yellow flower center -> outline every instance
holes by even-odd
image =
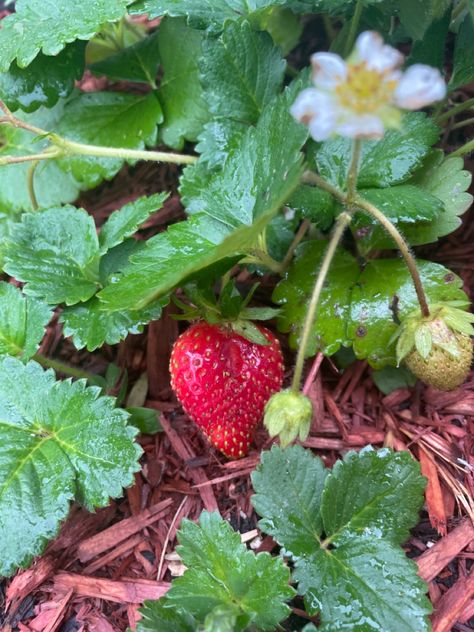
[[[337,86],[336,91],[341,105],[359,114],[370,113],[376,111],[381,107],[388,105],[391,101],[392,95],[398,83],[394,80],[386,80],[384,73],[371,69],[363,62],[358,64],[349,64],[347,79],[342,83]]]

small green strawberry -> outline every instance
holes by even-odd
[[[411,314],[402,322],[397,333],[397,359],[399,364],[403,361],[413,374],[427,384],[444,391],[454,390],[465,381],[471,366],[473,355],[473,350],[470,336],[474,333],[473,325],[474,315],[456,307],[457,303],[436,304],[430,308],[430,313],[429,317],[423,317],[418,311]]]
[[[287,389],[274,394],[267,403],[265,409],[264,424],[268,431],[271,437],[279,436],[281,446],[285,447],[295,440],[299,436],[300,441],[304,441],[308,435],[312,419],[313,410],[311,401],[303,393],[294,391],[290,389]]]

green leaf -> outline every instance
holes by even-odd
[[[163,307],[168,301],[167,297],[162,298],[151,303],[142,309],[137,310],[105,311],[96,296],[84,303],[64,308],[59,320],[64,324],[63,334],[67,337],[71,337],[74,344],[77,349],[87,348],[90,352],[100,347],[105,343],[111,345],[116,344],[130,333],[135,334],[142,333],[145,325],[151,321],[160,319]]]
[[[288,9],[284,7],[271,7],[259,12],[258,16],[252,21],[253,26],[258,30],[264,30],[269,32],[276,45],[280,47],[283,55],[287,55],[298,43],[303,30],[303,24],[301,18]]]
[[[13,112],[19,108],[27,112],[32,112],[43,106],[50,108],[55,105],[60,97],[67,97],[73,90],[75,80],[81,79],[84,69],[84,57],[85,43],[79,42],[68,45],[57,56],[48,56],[40,53],[33,62],[26,68],[20,68],[14,61],[8,71],[0,74],[0,97]]]
[[[198,142],[195,148],[200,154],[200,158],[199,163],[204,164],[210,170],[221,168],[230,152],[238,146],[248,126],[247,124],[232,120],[224,119],[207,122],[198,137]],[[188,172],[188,177],[192,170],[186,168],[185,173]],[[183,187],[183,178],[181,182]]]
[[[338,206],[333,196],[327,192],[320,188],[303,184],[298,187],[287,202],[287,206],[295,211],[304,218],[308,218],[322,230],[328,229],[331,225],[334,219]]]
[[[46,304],[33,298],[23,295],[19,289],[8,283],[0,281],[0,354],[6,354],[20,357],[26,361],[35,354],[43,337],[45,328],[52,316],[52,311]]]
[[[352,339],[354,352],[358,358],[366,358],[373,367],[380,368],[388,364],[396,365],[395,348],[392,337],[397,329],[397,321],[402,319],[419,307],[412,279],[404,262],[400,260],[380,259],[368,263],[352,290],[352,301],[350,317],[348,325],[348,337]],[[418,260],[418,268],[429,303],[441,303],[446,301],[466,299],[460,279],[445,267],[435,263]]]
[[[167,292],[190,275],[220,260],[242,253],[256,241],[258,234],[279,209],[297,185],[301,176],[302,168],[300,149],[306,138],[306,131],[291,118],[288,107],[300,85],[296,83],[266,108],[256,127],[248,129],[239,147],[231,153],[222,171],[211,178],[206,186],[187,190],[188,212],[194,215],[190,220],[172,225],[167,231],[150,239],[142,251],[131,257],[131,264],[123,275],[98,294],[106,310],[139,309]]]
[[[204,91],[204,96],[214,117],[229,119],[250,124],[256,123],[262,111],[279,92],[283,79],[286,63],[268,33],[253,31],[249,22],[228,22],[221,37],[216,40],[211,38],[204,40],[200,65],[201,69],[201,80]]]
[[[156,87],[156,78],[160,61],[158,45],[159,33],[157,30],[156,32],[119,52],[104,59],[90,65],[89,68],[96,75],[105,75],[111,79],[143,83],[148,83],[154,90]]]
[[[80,93],[66,104],[62,117],[54,131],[72,141],[108,147],[121,147],[129,149],[144,149],[146,145],[153,145],[156,140],[157,126],[162,120],[161,108],[155,93],[140,96],[131,94],[108,92]],[[74,177],[86,187],[91,188],[97,185],[104,179],[112,179],[120,169],[125,161],[121,158],[108,158],[84,155],[71,155],[57,160],[59,166],[64,170],[72,173]]]
[[[350,312],[350,294],[352,286],[356,283],[359,275],[359,268],[354,258],[347,251],[340,249],[335,256],[322,293],[318,309],[318,315],[313,326],[307,350],[307,356],[314,355],[318,349],[330,356],[342,346],[349,343],[346,327]],[[290,333],[289,340],[292,348],[298,348],[309,299],[327,245],[327,241],[309,241],[304,243],[297,249],[293,262],[284,279],[277,284],[271,299],[282,307],[282,313],[277,322],[279,331]]]
[[[0,71],[5,73],[13,60],[17,59],[18,66],[22,68],[29,65],[41,50],[46,55],[57,55],[67,44],[77,39],[88,40],[107,22],[117,21],[123,17],[130,0],[87,0],[71,4],[70,0],[57,0],[47,3],[42,0],[18,0],[15,4],[15,12],[2,20],[2,28],[0,32]]]
[[[7,357],[0,360],[0,538],[2,542],[2,553],[0,561],[0,575],[10,575],[20,566],[27,566],[34,556],[42,552],[48,540],[56,535],[61,521],[67,516],[70,502],[75,499],[91,510],[108,504],[111,497],[121,496],[123,487],[133,484],[133,475],[140,467],[137,460],[142,450],[132,441],[136,431],[126,424],[128,414],[114,407],[114,398],[99,397],[100,389],[95,387],[87,388],[83,380],[73,383],[69,381],[56,382],[52,370],[44,371],[38,364],[30,361],[26,366],[16,359]]]
[[[158,40],[159,52],[163,69],[163,77],[158,93],[163,110],[164,121],[160,134],[162,139],[165,144],[175,149],[181,149],[185,140],[196,141],[204,125],[209,119],[207,104],[203,98],[199,75],[198,60],[201,55],[202,33],[186,25],[185,20],[167,18],[160,23]],[[176,41],[180,41],[180,47],[176,46]]]
[[[445,60],[446,45],[451,19],[451,8],[450,8],[439,18],[434,20],[426,30],[423,38],[413,43],[411,50],[406,62],[407,66],[417,63],[425,64],[436,67],[443,71]]]
[[[158,414],[157,410],[151,409],[145,407],[127,406],[126,410],[129,415],[128,424],[134,426],[142,433],[152,435],[163,430],[158,419]]]
[[[270,451],[263,451],[261,455],[261,463],[252,474],[252,484],[256,493],[252,498],[252,504],[257,512],[262,518],[259,522],[259,528],[264,532],[271,535],[294,557],[309,554],[319,545],[322,531],[322,520],[320,512],[321,498],[325,481],[329,472],[319,458],[314,458],[310,452],[297,445],[291,446],[284,450],[274,445]]]
[[[132,236],[138,229],[142,223],[144,223],[152,213],[160,209],[168,196],[168,192],[149,196],[144,196],[125,205],[120,209],[112,213],[101,229],[99,236],[100,249],[102,254],[121,243],[128,237]]]
[[[145,601],[143,606],[139,611],[142,617],[137,623],[136,632],[171,632],[195,632],[198,628],[198,624],[193,616],[186,611],[183,611],[176,608],[166,596],[156,601]]]
[[[21,223],[14,226],[10,240],[6,245],[4,270],[17,279],[26,283],[24,290],[26,294],[42,298],[48,303],[55,304],[64,302],[69,305],[89,299],[99,288],[99,244],[93,219],[86,211],[70,206],[65,206],[23,215]]]
[[[419,167],[430,148],[438,139],[440,129],[423,113],[407,113],[403,118],[400,130],[390,130],[385,133],[383,139],[375,141],[365,141],[363,144],[360,169],[358,177],[358,188],[365,188],[387,187],[403,182],[408,179],[415,168]],[[351,155],[351,140],[344,138],[335,138],[322,143],[316,151],[316,164],[321,175],[337,186],[345,188],[346,177]]]
[[[72,202],[76,199],[82,186],[70,175],[63,172],[54,160],[45,160],[38,164],[35,172],[34,183],[36,196],[40,207],[44,208]],[[23,210],[32,210],[31,202],[26,184],[28,171],[31,163],[17,164],[0,166],[0,213],[5,213],[5,220],[13,220]],[[35,138],[33,134],[25,130],[12,128],[5,125],[0,125],[0,156],[17,156],[41,153],[49,144],[48,140]],[[17,113],[17,117],[32,125],[46,130],[55,129],[62,115],[65,101],[61,100],[51,109],[41,108],[33,114]]]
[[[376,386],[384,395],[388,395],[397,389],[406,388],[410,388],[415,385],[417,378],[411,373],[409,369],[404,366],[397,367],[387,366],[386,368],[372,371],[372,379]]]
[[[280,621],[287,617],[290,611],[284,602],[294,596],[294,591],[289,585],[289,570],[279,558],[273,558],[267,553],[255,554],[247,549],[241,542],[239,534],[233,531],[232,527],[216,513],[202,512],[199,525],[184,519],[178,534],[180,545],[177,550],[187,568],[183,576],[174,580],[166,598],[173,606],[187,612],[202,622],[213,609],[220,606],[237,608],[239,623],[234,630],[244,630],[251,623],[259,630],[274,630]]]
[[[441,18],[451,4],[449,0],[398,0],[397,4],[400,14],[400,20],[406,31],[413,40],[421,40],[424,36],[427,30],[434,20]]]
[[[262,453],[262,461],[251,479],[256,493],[252,501],[262,518],[258,526],[270,533],[283,548],[292,552],[295,569],[293,576],[311,614],[319,613],[322,631],[379,629],[385,632],[428,632],[430,606],[425,594],[426,586],[416,573],[416,566],[397,545],[407,537],[409,528],[416,524],[423,500],[424,480],[420,473],[419,464],[406,452],[395,453],[387,449],[375,451],[369,447],[358,453],[350,452],[328,472],[319,459],[296,445],[285,450],[274,446],[270,452]]]
[[[455,46],[453,64],[453,70],[449,84],[449,89],[453,90],[467,84],[471,83],[474,79],[474,16],[468,13],[461,24],[455,42]]]
[[[445,210],[441,200],[419,187],[409,184],[406,184],[382,189],[370,189],[360,190],[360,195],[373,204],[389,219],[395,223],[412,223],[432,221]],[[376,220],[368,221],[375,224]]]

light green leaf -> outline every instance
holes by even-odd
[[[165,144],[175,149],[181,149],[185,140],[196,141],[209,117],[206,103],[203,98],[199,75],[198,60],[201,55],[202,33],[186,25],[185,20],[167,18],[160,23],[158,40],[159,52],[163,69],[163,77],[158,93],[163,110],[164,121],[160,134],[162,139]],[[176,41],[180,41],[180,47],[176,46]]]
[[[230,152],[238,146],[248,126],[247,124],[228,119],[222,119],[206,123],[198,137],[198,142],[195,148],[200,154],[200,163],[206,165],[209,170],[213,170],[217,168],[221,168]],[[190,173],[190,169],[186,169],[185,173]],[[181,186],[183,186],[183,180],[181,180]]]
[[[438,139],[439,131],[435,124],[423,113],[407,113],[403,118],[400,130],[388,130],[382,140],[370,141],[365,141],[363,145],[358,182],[358,188],[386,187],[403,182],[409,178],[411,173],[419,166],[431,147]],[[337,186],[344,188],[351,155],[351,140],[342,137],[323,142],[316,151],[316,164],[321,175]]]
[[[167,193],[162,193],[149,196],[144,196],[125,205],[120,209],[111,214],[102,227],[99,236],[100,249],[102,254],[121,243],[128,237],[132,236],[151,214],[161,208],[168,195]]]
[[[76,348],[81,349],[86,347],[88,351],[93,351],[105,343],[111,345],[116,344],[130,333],[135,334],[141,333],[145,325],[151,321],[160,319],[163,306],[169,301],[166,297],[153,302],[139,310],[107,311],[103,310],[98,298],[94,297],[84,303],[70,306],[65,308],[60,316],[60,320],[64,325],[63,335],[71,338]]]
[[[311,453],[300,446],[294,445],[284,450],[274,445],[271,450],[262,452],[260,464],[252,474],[252,484],[256,493],[252,497],[252,504],[257,512],[262,518],[259,522],[259,528],[264,532],[271,535],[279,542],[284,543],[285,550],[295,557],[311,553],[319,544],[322,531],[322,520],[320,512],[321,498],[325,480],[329,472],[319,458],[314,458]]]
[[[389,219],[395,223],[413,224],[419,222],[430,222],[436,219],[438,215],[444,212],[443,204],[440,199],[431,194],[419,187],[409,184],[380,189],[366,189],[360,190],[360,195],[376,206]],[[369,223],[375,223],[375,220],[369,221]]]
[[[397,322],[419,307],[412,279],[404,262],[398,259],[380,259],[368,262],[352,291],[352,301],[350,317],[348,324],[348,337],[352,339],[354,352],[358,358],[366,358],[373,367],[380,368],[388,364],[396,365],[395,348],[392,338],[397,328]],[[418,260],[418,267],[424,288],[430,303],[441,303],[446,301],[466,299],[461,280],[448,269],[438,264],[426,261]]]
[[[295,570],[292,577],[298,582],[298,592],[303,595],[310,614],[320,613],[321,631],[342,630],[361,631],[379,629],[385,632],[428,632],[430,605],[425,595],[426,585],[416,574],[416,565],[405,557],[398,544],[407,538],[409,528],[416,524],[423,500],[424,482],[418,463],[406,452],[395,453],[387,449],[376,451],[368,447],[359,453],[350,452],[329,471],[308,451],[296,446],[283,450],[275,445],[270,452],[263,453],[261,463],[252,479],[256,495],[251,499],[261,517],[260,528],[272,535],[284,549],[292,551]]]
[[[42,298],[48,303],[55,304],[64,302],[69,305],[87,300],[99,289],[99,244],[93,219],[86,211],[70,206],[63,206],[23,215],[21,223],[14,225],[11,237],[5,248],[5,271],[17,279],[26,283],[24,290],[26,294]]]
[[[108,92],[80,93],[66,104],[62,117],[54,131],[70,140],[107,147],[121,147],[131,149],[144,149],[146,145],[152,145],[156,142],[157,126],[162,120],[161,108],[155,93],[140,96],[131,94]],[[82,155],[71,155],[57,160],[58,164],[64,171],[72,173],[75,178],[89,188],[96,186],[104,179],[112,179],[124,164],[123,158],[110,158]]]
[[[44,208],[72,202],[76,199],[82,186],[70,175],[63,172],[53,160],[46,160],[38,164],[35,172],[34,183],[36,196],[40,207]],[[25,163],[0,166],[0,213],[5,213],[5,222],[14,220],[22,210],[32,210],[31,202],[26,184],[28,171],[31,163]],[[38,139],[30,132],[0,124],[0,156],[16,156],[41,153],[49,144],[46,139]],[[61,100],[51,109],[41,108],[33,114],[17,113],[16,116],[32,125],[46,130],[55,129],[62,115],[65,101]]]
[[[33,298],[23,295],[19,289],[12,285],[2,281],[0,285],[0,354],[6,354],[20,357],[26,361],[35,354],[44,334],[45,328],[52,316],[52,311],[46,304]]]
[[[121,80],[134,82],[147,83],[153,88],[156,88],[156,78],[160,61],[158,45],[159,31],[156,32],[128,47],[104,59],[90,65],[89,68],[96,75],[105,75],[113,80]]]
[[[279,558],[273,558],[267,553],[255,554],[247,549],[241,542],[239,534],[233,531],[232,527],[216,513],[211,514],[204,512],[200,518],[199,525],[184,519],[178,534],[180,545],[177,550],[188,569],[182,577],[175,579],[165,599],[179,610],[184,610],[202,622],[213,609],[220,606],[237,606],[239,623],[234,630],[245,630],[251,622],[258,630],[274,630],[280,621],[287,617],[290,611],[284,602],[294,596],[294,591],[289,585],[289,570]]]
[[[217,173],[205,187],[188,188],[188,212],[194,215],[190,220],[172,225],[168,231],[150,239],[142,251],[131,257],[131,264],[122,276],[98,294],[108,310],[139,309],[166,293],[191,274],[220,260],[242,253],[254,243],[259,233],[290,195],[299,182],[302,169],[300,149],[306,138],[306,131],[292,119],[287,109],[300,85],[298,82],[266,108],[256,127],[247,130],[239,147],[231,153],[222,172]]]
[[[346,327],[350,312],[350,293],[359,276],[359,268],[354,257],[344,250],[340,249],[334,259],[319,303],[318,314],[313,326],[307,350],[307,356],[314,355],[318,349],[329,355],[335,353],[341,346],[349,343]],[[278,319],[278,329],[283,332],[289,332],[289,340],[292,348],[298,348],[309,300],[322,259],[327,246],[327,241],[309,241],[304,243],[297,249],[293,262],[284,279],[277,284],[271,299],[277,304],[282,306],[282,312]]]
[[[468,13],[464,18],[456,37],[453,64],[453,70],[449,84],[449,89],[453,90],[467,84],[471,83],[474,79],[474,16]]]
[[[41,50],[45,55],[57,55],[67,44],[77,39],[88,40],[107,22],[117,21],[123,17],[130,0],[83,0],[79,3],[72,3],[68,0],[58,0],[46,3],[42,0],[17,0],[14,13],[3,19],[0,34],[0,71],[5,72],[15,58],[18,64],[22,68],[30,64]]]
[[[44,371],[38,364],[30,361],[26,366],[16,359],[7,357],[0,360],[0,537],[2,544],[2,554],[0,560],[0,575],[10,575],[20,566],[27,566],[34,556],[41,553],[49,539],[56,535],[61,521],[67,516],[70,503],[74,498],[91,510],[108,504],[111,497],[121,496],[123,487],[133,483],[133,475],[140,467],[137,460],[142,450],[132,441],[136,431],[126,424],[128,414],[114,407],[114,398],[99,397],[100,388],[86,388],[85,382],[56,382],[52,371]]]
[[[32,112],[43,106],[50,108],[55,105],[60,97],[67,97],[73,90],[75,80],[79,80],[82,76],[85,64],[84,57],[85,44],[81,41],[66,46],[57,56],[48,56],[40,53],[27,68],[20,68],[14,61],[8,71],[0,74],[0,97],[13,112],[19,108],[27,112]]]
[[[143,606],[139,611],[142,617],[137,624],[137,632],[171,632],[196,632],[198,624],[193,616],[186,611],[178,610],[166,596],[156,601],[145,601]]]
[[[204,96],[214,117],[229,119],[250,124],[256,123],[262,111],[279,92],[283,79],[286,63],[268,33],[253,31],[249,22],[227,22],[221,36],[217,39],[209,38],[204,40],[200,65]]]

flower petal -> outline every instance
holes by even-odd
[[[403,63],[404,57],[398,50],[390,46],[384,44],[382,37],[376,31],[365,31],[358,36],[355,46],[356,55],[359,60],[365,61],[368,68],[382,72],[398,68]]]
[[[292,105],[291,104],[290,111],[291,115],[297,120],[303,123],[308,124],[311,118],[312,118],[316,115],[317,109],[319,91],[314,88],[307,88],[300,92]]]
[[[443,99],[446,93],[446,85],[438,69],[422,64],[414,64],[407,69],[399,82],[394,94],[395,104],[402,108],[412,110],[418,109],[437,101]]]
[[[316,53],[311,56],[311,61],[313,68],[312,78],[313,82],[318,88],[331,89],[335,87],[347,78],[347,67],[345,62],[340,56],[333,53],[324,52]]]
[[[314,140],[320,141],[328,138],[332,135],[336,121],[336,115],[338,111],[338,106],[333,96],[327,93],[318,90],[314,88],[310,88],[302,91],[298,96],[296,100],[290,108],[291,114],[298,120],[308,125],[310,134]]]
[[[381,119],[375,115],[366,114],[358,115],[347,112],[346,116],[345,116],[338,121],[336,132],[342,136],[353,138],[370,139],[378,139],[383,137],[384,133],[384,125]]]

